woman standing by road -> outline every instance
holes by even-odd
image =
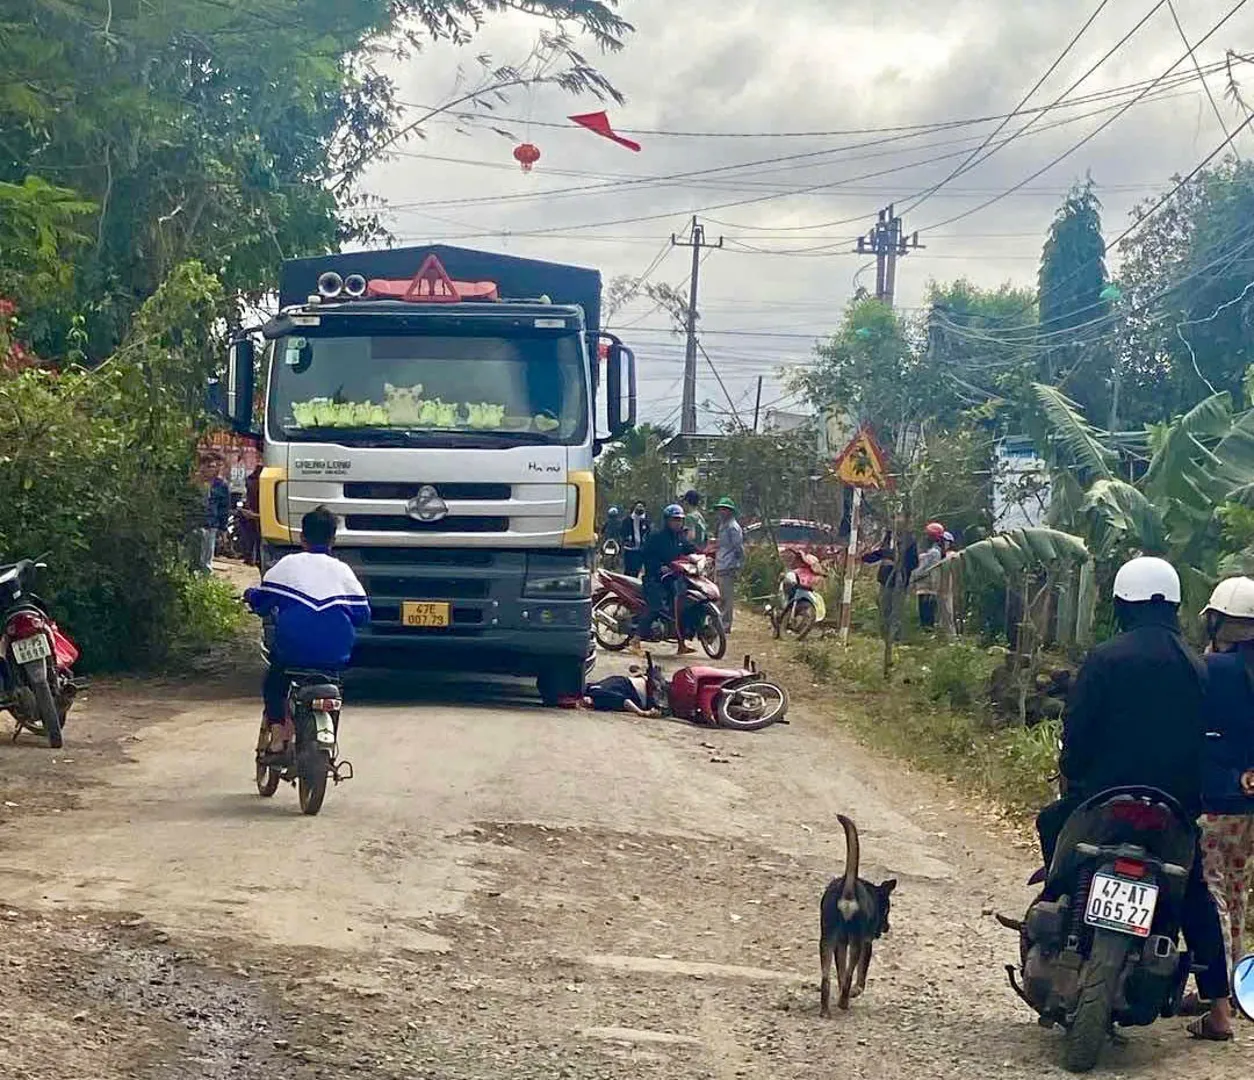
[[[1209,738],[1203,789],[1203,816],[1200,822],[1204,874],[1225,928],[1229,968],[1244,954],[1244,926],[1254,858],[1254,580],[1244,577],[1227,578],[1216,587],[1203,613],[1210,645],[1205,660],[1207,672],[1206,713],[1207,729],[1219,738]],[[1201,1004],[1191,995],[1188,1011],[1201,1011]],[[1206,1036],[1190,1027],[1192,1034]]]

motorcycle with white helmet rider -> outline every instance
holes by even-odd
[[[1196,821],[1200,808],[1206,738],[1205,669],[1181,635],[1178,618],[1182,587],[1176,570],[1162,558],[1141,555],[1119,568],[1113,584],[1113,607],[1119,633],[1091,650],[1078,672],[1065,710],[1059,768],[1061,797],[1041,811],[1036,821],[1046,869],[1051,868],[1058,839],[1072,814],[1116,788],[1153,789],[1173,799],[1187,825]],[[1193,858],[1180,919],[1202,996],[1214,1006],[1189,1029],[1198,1038],[1221,1040],[1232,1037],[1228,974],[1218,911],[1201,875],[1200,858]]]

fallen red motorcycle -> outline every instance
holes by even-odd
[[[746,731],[756,731],[776,723],[785,722],[790,700],[785,689],[762,673],[749,655],[745,655],[743,667],[739,669],[723,669],[698,665],[687,666],[676,671],[668,683],[662,671],[646,652],[646,663],[652,698],[662,702],[669,715],[697,724]]]
[[[671,562],[668,573],[682,583],[681,623],[685,640],[697,640],[709,659],[721,659],[725,653],[727,642],[719,608],[720,593],[717,585],[702,573],[707,560],[702,556],[690,556]],[[610,651],[622,651],[631,640],[637,621],[647,613],[647,605],[641,580],[603,569],[598,572],[597,586],[593,596],[593,629],[598,644]],[[673,617],[659,613],[642,632],[642,640],[651,642],[676,640]]]
[[[79,657],[79,651],[48,614],[47,607],[31,589],[37,571],[47,568],[41,560],[21,560],[14,564],[0,567],[0,695],[0,709],[7,709],[15,719],[14,741],[24,729],[47,739],[52,749],[63,746],[63,732],[69,709],[80,686],[71,669]]]

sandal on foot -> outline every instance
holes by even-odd
[[[1182,998],[1180,1007],[1177,1014],[1183,1017],[1199,1017],[1204,1016],[1209,1012],[1211,1003],[1202,999],[1196,992],[1189,992]]]
[[[1234,1040],[1234,1034],[1231,1030],[1225,1031],[1220,1031],[1211,1026],[1209,1013],[1195,1020],[1186,1027],[1186,1032],[1190,1037],[1201,1041],[1220,1042],[1227,1042]]]

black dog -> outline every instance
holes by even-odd
[[[837,815],[845,834],[847,853],[845,873],[828,884],[821,898],[820,958],[821,962],[821,1016],[830,1017],[830,973],[834,958],[839,982],[839,1009],[848,1010],[850,998],[858,996],[865,988],[874,940],[889,932],[890,897],[897,883],[893,878],[877,886],[858,877],[860,854],[858,834],[853,821],[845,815]],[[858,976],[854,985],[855,969]]]

